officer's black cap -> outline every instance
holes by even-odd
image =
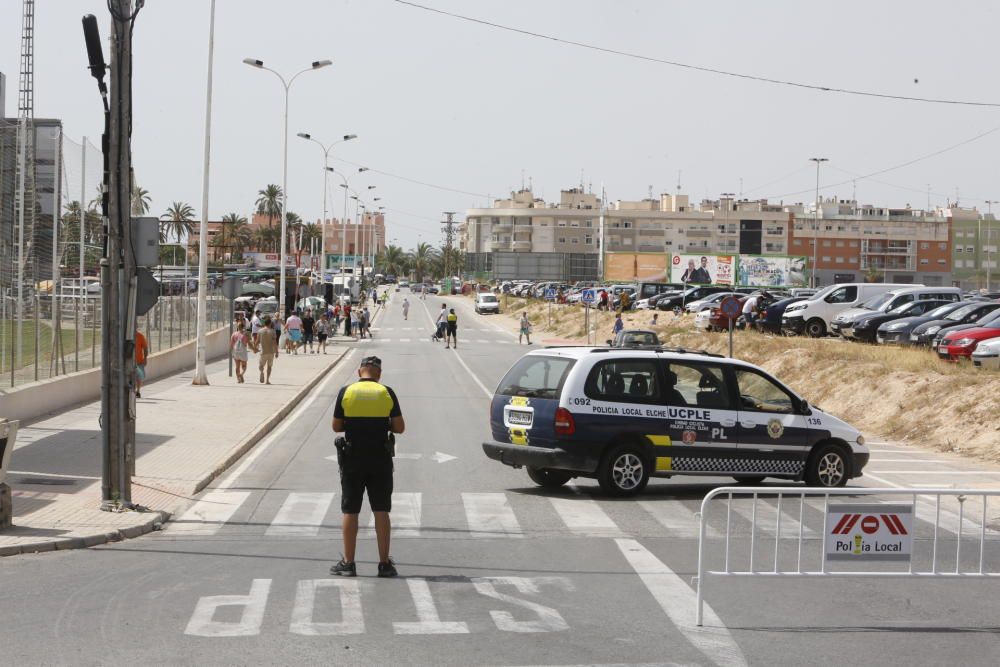
[[[369,356],[362,359],[360,365],[361,367],[368,366],[373,366],[381,370],[382,364],[381,359],[376,356]]]

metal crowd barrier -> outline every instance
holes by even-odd
[[[704,496],[699,513],[699,540],[696,582],[696,624],[701,627],[707,577],[936,577],[985,578],[1000,577],[1000,571],[989,571],[986,560],[988,498],[1000,495],[999,490],[922,488],[841,488],[833,489],[798,487],[720,487]],[[733,565],[733,501],[751,500],[749,554],[739,565]],[[774,527],[774,548],[763,567],[758,557],[758,499],[777,500],[776,519],[762,529]],[[804,538],[806,497],[822,499],[823,528],[820,537]],[[957,519],[953,568],[941,569],[943,539],[941,525],[943,515],[951,524]],[[962,568],[963,530],[967,521],[978,534],[978,565]],[[709,504],[724,497],[726,522],[724,534],[707,539]],[[831,505],[831,497],[893,496],[909,499],[910,505],[874,503],[866,505]],[[707,570],[706,549],[708,539],[724,540],[723,570]],[[821,541],[819,570],[803,569],[803,550],[807,541]],[[796,535],[782,536],[783,503],[790,503],[798,513]],[[925,546],[930,541],[929,567],[919,567],[914,564],[918,546]],[[781,564],[782,544],[795,547],[795,568]],[[933,518],[918,518],[918,501],[931,499],[933,503]],[[830,560],[840,563],[856,561],[852,564],[875,564],[870,569],[831,569]],[[916,537],[917,519],[934,525],[930,539]],[[942,497],[953,497],[958,504],[958,513],[942,508]],[[877,538],[880,534],[889,537],[881,546],[900,549],[879,553]],[[880,569],[883,563],[903,565],[904,569]],[[972,516],[976,505],[982,506],[977,524]],[[968,512],[965,506],[973,499],[979,499]],[[840,517],[831,523],[831,515]],[[926,548],[918,555],[926,557]]]

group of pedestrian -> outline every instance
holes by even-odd
[[[457,324],[458,318],[454,308],[449,309],[445,303],[441,303],[441,308],[435,322],[436,330],[433,339],[438,340],[443,339],[446,344],[446,349],[457,349]]]

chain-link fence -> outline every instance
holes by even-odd
[[[63,135],[59,121],[37,121],[27,150],[17,123],[0,121],[0,387],[12,387],[100,366],[102,323],[99,264],[103,251],[103,228],[100,212],[102,160],[101,151],[86,139],[78,143]],[[156,306],[136,321],[154,353],[190,341],[196,336],[197,278],[193,272],[179,275],[175,272],[156,275],[162,293]],[[229,305],[221,293],[221,280],[211,279],[207,313],[209,331],[228,324]]]

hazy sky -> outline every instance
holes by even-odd
[[[600,53],[441,16],[386,0],[217,0],[211,216],[250,211],[259,188],[281,182],[282,90],[275,76],[240,63],[251,56],[287,75],[326,57],[335,65],[300,76],[290,94],[289,207],[307,219],[318,219],[322,202],[322,156],[319,147],[293,136],[303,130],[328,142],[352,132],[361,137],[334,149],[333,166],[354,172],[357,164],[468,193],[449,192],[374,173],[353,179],[357,186],[374,185],[388,212],[389,237],[408,247],[421,240],[439,243],[441,212],[483,205],[530,177],[537,194],[553,201],[562,188],[605,184],[609,199],[635,199],[676,189],[677,177],[693,201],[741,190],[746,197],[791,201],[812,200],[815,175],[810,156],[828,157],[820,177],[825,193],[882,205],[925,207],[930,184],[932,206],[951,200],[985,209],[985,200],[1000,196],[996,159],[1000,130],[929,159],[851,184],[850,179],[932,154],[1000,127],[1000,109],[874,99],[748,81]],[[799,82],[909,96],[1000,103],[995,88],[997,11],[990,2],[907,0],[808,2],[800,0],[743,1],[605,0],[422,0],[426,5],[561,38],[706,67]],[[133,152],[137,179],[151,193],[156,215],[177,199],[200,209],[209,1],[205,0],[148,0],[135,25]],[[96,13],[106,40],[109,19],[104,0],[39,0],[36,4],[36,116],[63,118],[68,137],[98,137],[102,125],[99,97],[87,70],[80,17]],[[15,115],[21,1],[0,0],[0,68],[8,77],[7,115]],[[342,209],[341,190],[331,183],[334,215]]]

